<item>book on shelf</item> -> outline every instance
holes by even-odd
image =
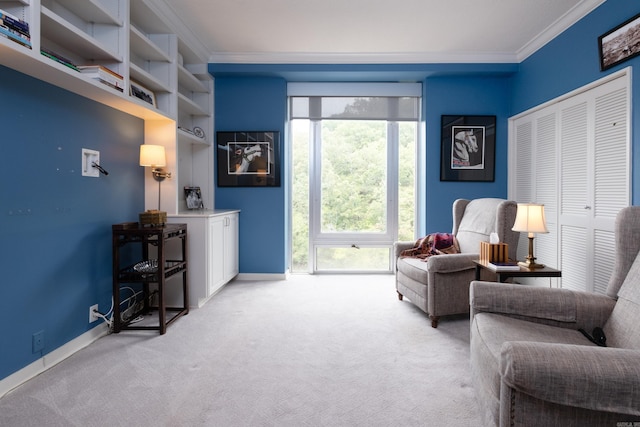
[[[30,33],[27,27],[21,26],[16,23],[16,21],[10,20],[5,17],[0,17],[0,25],[1,25],[11,30],[22,37],[26,39],[30,40]]]
[[[79,71],[76,65],[70,60],[64,57],[53,51],[43,47],[41,50],[41,54],[74,70]]]
[[[22,45],[30,49],[32,48],[30,40],[24,37],[17,32],[3,25],[0,25],[0,36],[4,37]]]
[[[13,29],[23,34],[27,37],[30,37],[29,24],[25,21],[21,20],[15,16],[12,15],[1,9],[0,10],[0,19],[1,23],[5,26]]]
[[[517,261],[513,261],[501,262],[494,261],[496,262],[488,262],[487,265],[488,268],[494,271],[519,271],[520,267]]]
[[[80,72],[90,78],[95,79],[119,91],[124,92],[124,80],[122,76],[118,74],[106,67],[99,65],[91,65],[89,66],[79,66],[77,67]]]
[[[124,92],[123,87],[117,86],[108,81],[98,78],[93,79],[96,80],[103,84],[108,86],[120,92]]]

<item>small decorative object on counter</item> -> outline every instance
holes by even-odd
[[[164,225],[167,221],[167,214],[165,211],[153,210],[148,210],[144,212],[139,214],[139,221],[141,225],[146,226],[160,226]]]

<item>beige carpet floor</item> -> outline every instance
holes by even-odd
[[[480,421],[470,379],[469,356],[469,322],[467,316],[443,318],[438,329],[432,329],[426,315],[407,301],[397,301],[393,275],[321,275],[292,275],[289,280],[269,282],[233,281],[203,307],[178,320],[163,336],[147,331],[127,331],[106,336],[0,399],[0,426],[7,426],[344,426],[479,426]]]

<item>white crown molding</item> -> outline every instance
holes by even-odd
[[[209,63],[271,64],[413,64],[436,63],[512,63],[516,61],[516,54],[488,52],[484,53],[474,52],[461,52],[457,53],[447,52],[442,53],[426,52],[411,52],[399,53],[395,52],[383,53],[309,53],[301,52],[297,53],[289,52],[216,52],[209,57]]]
[[[521,62],[537,51],[556,37],[583,18],[607,0],[585,0],[580,2],[530,41],[516,52],[517,62]]]

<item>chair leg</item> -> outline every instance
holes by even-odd
[[[403,299],[403,295],[399,292],[397,290],[397,295],[399,300],[402,301]]]
[[[429,317],[431,320],[431,324],[432,328],[437,328],[439,320],[439,316],[434,316],[430,315]]]

